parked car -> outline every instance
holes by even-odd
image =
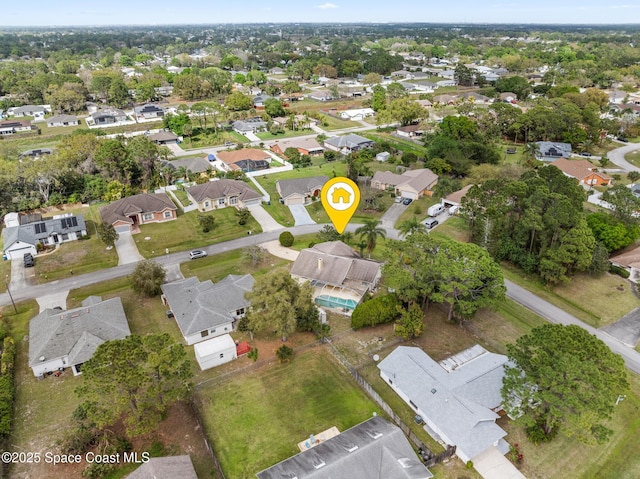
[[[506,151],[507,154],[516,154],[517,150],[516,148],[507,148]]]
[[[439,224],[439,221],[437,219],[433,218],[428,218],[424,223],[425,225],[428,230],[432,229]]]
[[[409,205],[413,200],[410,198],[405,198],[402,202],[403,205]]]
[[[33,267],[35,264],[34,259],[31,253],[25,253],[23,257],[24,265],[26,267]]]
[[[398,196],[396,196],[394,200],[395,203],[399,203],[403,200],[402,197]]]
[[[190,251],[189,255],[191,260],[206,257],[207,255],[207,253],[205,251],[201,250],[192,250],[194,251]]]
[[[593,155],[589,152],[580,152],[579,155],[585,157],[590,157]]]
[[[621,142],[626,142],[624,143],[628,142],[628,139],[624,137],[619,136],[618,138],[617,136],[617,140]]]

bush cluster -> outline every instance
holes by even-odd
[[[4,439],[10,435],[13,412],[13,406],[15,395],[15,391],[13,379],[15,352],[15,345],[13,339],[7,335],[3,342],[3,351],[0,360],[0,439]]]
[[[388,294],[383,296],[378,296],[358,305],[352,313],[351,322],[351,327],[355,330],[364,327],[393,322],[400,316],[400,312],[401,303],[396,294]]]

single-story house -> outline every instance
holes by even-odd
[[[382,152],[378,153],[375,157],[375,160],[381,162],[385,162],[389,160],[391,156],[391,154],[390,153],[385,151],[386,152]]]
[[[153,134],[149,136],[149,140],[159,145],[176,144],[179,142],[179,138],[176,134],[171,131],[160,131],[160,132]]]
[[[123,198],[100,208],[100,213],[102,220],[108,224],[112,224],[118,233],[134,233],[139,232],[139,225],[144,224],[171,221],[177,219],[177,207],[165,193],[144,193]]]
[[[417,103],[424,108],[429,108],[433,106],[432,102],[426,99],[421,99],[423,100],[415,100],[416,104]]]
[[[610,258],[610,262],[614,265],[625,269],[630,273],[629,280],[636,283],[640,280],[640,246],[637,246],[631,249],[624,250],[620,253]]]
[[[592,163],[585,159],[572,160],[564,158],[560,158],[549,164],[561,170],[566,176],[577,179],[581,185],[596,186],[607,186],[612,184],[613,179],[603,172],[598,172]]]
[[[141,119],[145,119],[162,118],[165,114],[165,110],[163,107],[153,104],[146,104],[144,105],[135,107],[134,112],[137,118]]]
[[[36,377],[61,369],[71,367],[74,375],[80,374],[82,364],[91,358],[100,344],[106,341],[123,339],[131,334],[121,301],[119,297],[103,300],[97,296],[89,296],[82,303],[81,307],[65,311],[60,309],[46,309],[30,321],[29,336],[29,365]]]
[[[461,98],[462,98],[468,101],[471,101],[475,103],[482,104],[488,104],[493,102],[492,98],[486,96],[475,92],[469,92],[461,94]]]
[[[184,167],[187,171],[191,171],[193,173],[202,173],[212,169],[212,165],[208,159],[203,157],[190,157],[186,158],[182,158],[168,161],[169,160],[161,160],[161,164],[168,167],[176,170],[181,167]]]
[[[174,88],[171,84],[167,86],[155,87],[154,90],[156,94],[165,97],[172,95]]]
[[[232,130],[240,134],[250,133],[254,133],[265,131],[267,127],[267,123],[263,121],[259,118],[251,118],[253,119],[240,120],[234,121],[232,125]]]
[[[134,471],[125,477],[125,479],[171,479],[175,478],[186,479],[198,479],[193,464],[189,455],[182,455],[179,456],[151,457]]]
[[[287,459],[255,474],[258,479],[322,479],[337,478],[362,479],[427,479],[434,477],[417,456],[401,429],[379,416],[375,416],[341,433],[340,433],[318,443]]]
[[[453,105],[457,102],[457,97],[453,95],[445,94],[441,94],[443,95],[437,95],[433,97],[433,104],[449,105]]]
[[[323,154],[324,149],[315,138],[293,138],[289,140],[276,141],[273,145],[270,146],[270,150],[282,157],[284,156],[284,152],[289,148],[296,148],[301,154],[314,156]]]
[[[315,90],[313,91],[307,95],[307,97],[317,101],[329,101],[334,99],[333,95],[330,91],[326,90]]]
[[[310,281],[314,287],[314,300],[319,306],[353,310],[368,291],[375,288],[381,276],[381,267],[380,263],[360,257],[351,247],[340,241],[334,241],[317,244],[310,248],[303,249],[291,267],[291,276],[300,281]]]
[[[60,127],[75,126],[79,125],[79,118],[73,115],[62,114],[60,115],[56,115],[46,119],[46,123],[48,128],[55,127]]]
[[[516,103],[517,101],[517,96],[515,93],[511,92],[503,92],[499,94],[499,97],[500,101],[510,103]]]
[[[24,106],[9,108],[7,111],[8,116],[19,117],[23,117],[27,116],[32,117],[35,119],[40,119],[44,118],[45,114],[51,112],[51,108],[50,105],[24,105]]]
[[[111,107],[107,107],[109,108],[100,109],[90,114],[91,119],[95,125],[103,125],[110,124],[127,121],[128,118],[125,112],[119,109]]]
[[[30,131],[34,129],[34,128],[29,120],[6,120],[4,121],[0,121],[0,135],[11,135],[23,131]]]
[[[571,144],[559,142],[538,141],[534,144],[538,145],[539,153],[539,158],[544,159],[552,159],[564,157],[565,159],[571,155],[572,148]]]
[[[243,181],[227,179],[220,179],[193,186],[187,189],[187,193],[190,200],[194,203],[198,205],[198,210],[204,212],[226,207],[231,206],[238,208],[261,204],[262,199],[262,195],[254,190]]]
[[[342,136],[336,136],[327,138],[323,143],[326,148],[346,154],[364,149],[373,146],[374,141],[356,134],[349,134]]]
[[[51,246],[79,239],[87,234],[85,222],[82,215],[64,214],[48,218],[44,218],[28,223],[21,221],[21,225],[5,228],[2,233],[4,239],[3,254],[8,259],[22,259],[25,253],[37,254],[37,245]]]
[[[478,344],[464,351],[437,363],[421,349],[416,347],[399,346],[378,364],[381,378],[426,422],[425,430],[438,442],[456,446],[456,455],[465,463],[494,446],[503,454],[509,451],[509,446],[503,438],[508,434],[494,422],[500,417],[496,412],[502,409],[501,391],[505,365],[508,361],[507,356],[491,353]]]
[[[424,167],[424,169],[408,170],[400,175],[387,171],[377,171],[374,175],[371,181],[371,187],[380,190],[388,190],[393,189],[397,195],[414,200],[423,195],[431,196],[434,188],[438,180],[438,176],[429,169]]]
[[[442,205],[445,207],[460,207],[462,203],[462,200],[473,185],[470,184],[455,192],[451,193],[441,200]]]
[[[421,137],[424,133],[424,129],[422,125],[418,124],[413,124],[411,125],[403,126],[397,128],[396,133],[399,136],[410,138]]]
[[[202,371],[224,364],[237,358],[236,344],[229,334],[225,334],[194,344],[194,351],[196,359]]]
[[[319,199],[322,188],[329,178],[326,176],[313,176],[315,177],[298,178],[276,181],[276,189],[285,205],[303,205],[309,202],[314,198]]]
[[[375,112],[372,108],[362,108],[360,109],[351,109],[345,110],[340,112],[340,117],[343,119],[350,120],[359,121],[363,120],[368,117],[374,116]]]
[[[218,283],[214,283],[210,280],[200,282],[196,276],[162,285],[162,299],[164,304],[169,307],[188,346],[208,339],[226,334],[233,330],[235,321],[243,317],[250,304],[244,294],[252,290],[255,279],[250,275],[229,275]]]
[[[272,98],[271,96],[264,94],[260,94],[253,97],[253,106],[256,108],[264,108],[264,104],[268,99]]]
[[[272,160],[272,156],[264,150],[252,148],[245,148],[238,150],[220,151],[215,153],[215,157],[226,165],[229,170],[240,170],[246,172],[256,171],[268,169]]]

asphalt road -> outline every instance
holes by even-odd
[[[635,171],[640,172],[640,168],[633,165],[626,161],[624,157],[626,154],[640,149],[640,143],[629,143],[627,144],[613,140],[624,146],[611,150],[608,154],[610,161],[619,167],[627,171]]]
[[[640,353],[622,343],[605,332],[594,328],[588,325],[557,307],[549,303],[521,287],[507,280],[504,281],[507,287],[507,297],[513,300],[534,312],[548,321],[555,324],[571,325],[570,324],[578,325],[597,337],[607,344],[613,352],[622,356],[628,369],[640,375]]]

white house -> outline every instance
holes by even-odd
[[[475,458],[489,449],[495,448],[503,454],[509,451],[509,446],[503,438],[508,434],[494,422],[500,417],[496,412],[502,409],[501,391],[505,365],[509,359],[505,356],[488,352],[478,344],[440,362],[435,361],[419,348],[399,346],[378,364],[381,377],[426,423],[425,429],[436,441],[457,447],[456,455],[465,463]]]
[[[191,345],[211,338],[227,334],[233,330],[237,320],[243,317],[250,303],[245,299],[244,294],[253,288],[254,278],[250,275],[229,275],[219,282],[214,284],[211,280],[200,282],[196,276],[162,285],[163,296],[162,300],[170,309],[181,331],[187,345]]]
[[[92,357],[99,345],[110,340],[123,339],[131,334],[120,298],[116,297],[103,301],[99,296],[90,296],[83,301],[81,307],[65,311],[61,309],[46,309],[36,316],[30,321],[29,336],[29,365],[36,377],[65,368],[71,367],[74,375],[80,374],[82,364]]]
[[[345,110],[340,112],[340,116],[342,119],[358,121],[364,120],[365,118],[373,116],[375,113],[372,108],[364,108],[360,109],[353,109]]]
[[[236,345],[234,341],[228,333],[220,336],[197,343],[193,346],[197,362],[203,371],[231,361],[237,358]]]

